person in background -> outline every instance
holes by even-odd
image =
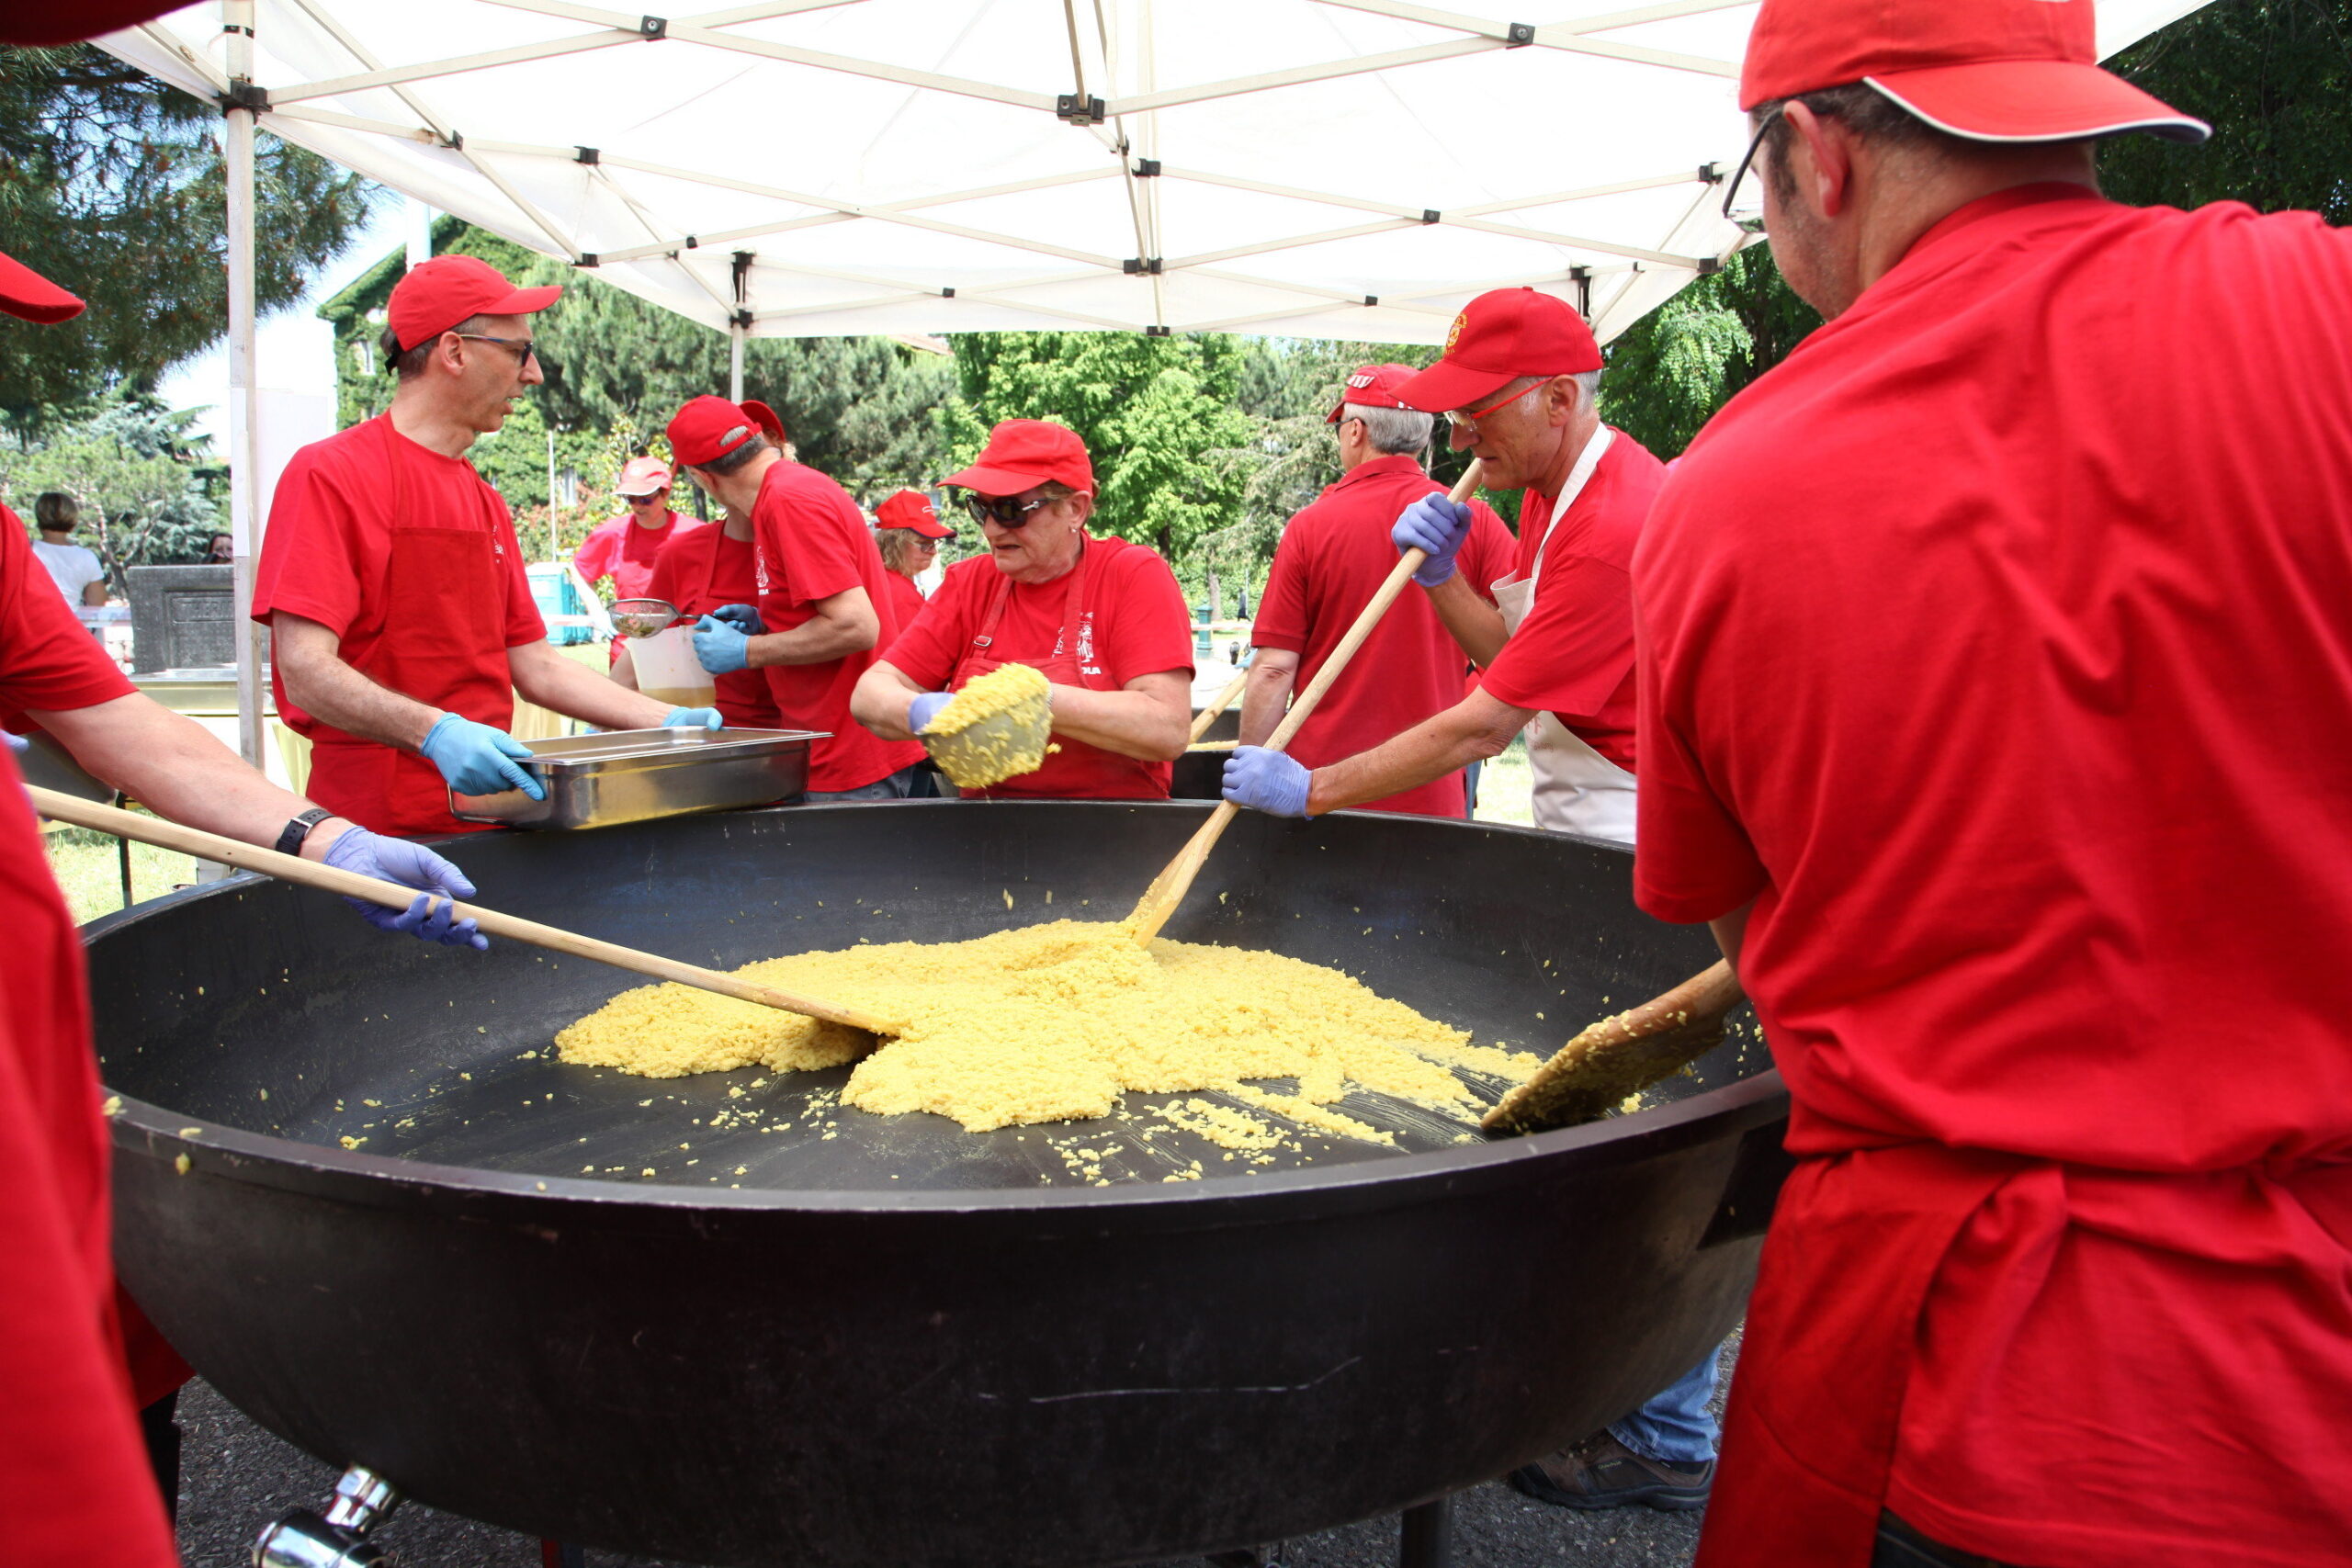
[[[722,610],[738,618],[757,595],[756,554],[750,514],[729,507],[717,525],[679,529],[656,559],[643,594],[673,604],[685,620],[695,621]],[[785,725],[763,671],[743,667],[713,673],[717,705],[729,728],[784,728]],[[627,638],[616,638],[613,679],[635,690],[639,682]]]
[[[976,464],[942,482],[970,491],[968,505],[990,547],[989,556],[956,563],[918,618],[861,681],[852,710],[874,732],[896,739],[919,733],[960,685],[1005,663],[1031,664],[1047,676],[1056,744],[1038,771],[968,795],[1023,797],[1167,798],[1175,759],[1188,743],[1193,649],[1190,615],[1174,576],[1158,553],[1111,536],[1091,535],[1094,483],[1090,456],[1077,433],[1051,421],[1012,420],[996,425]]]
[[[399,378],[387,412],[300,450],[278,479],[250,613],[273,629],[273,680],[280,714],[313,744],[310,789],[325,804],[406,836],[481,830],[449,813],[448,791],[481,795],[520,788],[536,799],[545,793],[514,761],[530,752],[509,735],[514,696],[609,729],[721,724],[718,710],[661,705],[560,654],[547,639],[505,503],[463,457],[476,438],[500,429],[517,398],[543,379],[534,352],[530,318],[556,301],[559,287],[518,288],[478,257],[445,254],[411,268],[390,293],[381,350]]]
[[[224,532],[216,532],[210,536],[205,556],[198,564],[233,565],[234,555],[233,536]]]
[[[72,541],[72,535],[80,524],[79,507],[74,498],[62,492],[47,491],[35,498],[35,517],[40,537],[31,548],[69,605],[100,607],[107,602],[106,572],[95,552]]]
[[[476,892],[458,868],[428,849],[379,836],[271,784],[195,723],[137,692],[86,636],[40,570],[18,518],[0,506],[0,926],[8,934],[0,1014],[0,1564],[77,1563],[96,1568],[166,1568],[175,1561],[168,1513],[176,1497],[176,1431],[170,1412],[187,1369],[113,1281],[107,1178],[109,1138],[103,1116],[79,934],[53,876],[14,758],[21,735],[42,729],[89,772],[168,819],[423,890],[405,913],[355,904],[371,924],[455,945],[487,946],[469,920],[453,920],[450,899]],[[70,320],[83,302],[12,258],[0,255],[0,310],[37,323]]]
[[[786,457],[774,412],[707,395],[687,401],[669,422],[668,437],[674,456],[695,482],[724,508],[751,519],[756,603],[728,606],[700,619],[695,638],[696,657],[715,677],[750,670],[763,674],[784,725],[822,733],[811,745],[807,799],[818,803],[904,798],[913,792],[922,747],[883,739],[853,721],[850,695],[883,645],[900,630],[882,561],[863,514],[836,482]]]
[[[940,523],[929,497],[914,490],[901,490],[884,499],[876,511],[875,540],[891,577],[888,586],[899,611],[901,627],[910,625],[926,602],[916,579],[935,563],[941,541],[952,536],[953,530]]]
[[[628,508],[625,513],[606,520],[589,531],[573,556],[574,569],[592,589],[606,576],[612,579],[616,598],[662,597],[649,587],[660,552],[671,540],[701,525],[670,509],[673,472],[658,458],[639,456],[627,462],[614,489]]]
[[[1295,687],[1308,683],[1398,562],[1390,534],[1398,514],[1421,497],[1445,491],[1421,467],[1419,456],[1430,444],[1434,416],[1404,405],[1396,391],[1416,374],[1409,366],[1363,366],[1350,376],[1330,415],[1344,474],[1285,525],[1251,631],[1255,653],[1242,699],[1239,741],[1261,747],[1282,720]],[[1462,700],[1467,659],[1423,594],[1411,593],[1393,604],[1286,750],[1308,769],[1365,750],[1454,706]],[[1468,583],[1483,584],[1505,575],[1515,546],[1501,522],[1483,502],[1472,502],[1474,522],[1455,558]],[[1364,809],[1456,818],[1465,815],[1464,775],[1458,768],[1395,795],[1362,803]]]

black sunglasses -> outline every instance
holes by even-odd
[[[977,522],[994,521],[1005,528],[1016,530],[1027,525],[1038,510],[1053,503],[1052,499],[1043,499],[1023,502],[1012,498],[981,496],[977,492],[967,492],[964,499],[965,506]]]
[[[1748,214],[1736,216],[1733,209],[1735,201],[1765,139],[1784,114],[1784,106],[1769,112],[1758,126],[1745,154],[1728,185],[1722,207],[1723,216],[1747,232],[1762,232],[1764,225],[1760,210]]]

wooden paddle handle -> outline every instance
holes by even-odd
[[[76,798],[36,786],[26,786],[37,810],[43,816],[153,846],[201,857],[334,894],[405,911],[421,890],[304,860],[175,823]],[[735,976],[454,900],[456,918],[475,919],[481,931],[662,979],[674,981],[737,998],[879,1033],[900,1033],[902,1026],[889,1020],[748,982]]]
[[[1745,992],[1729,962],[1721,958],[1711,966],[1664,993],[1595,1026],[1605,1030],[1611,1042],[1637,1040],[1693,1025],[1710,1026],[1744,1000]]]
[[[1248,679],[1249,671],[1245,668],[1237,672],[1231,681],[1193,721],[1188,736],[1188,743],[1198,740],[1242,690]]]
[[[1429,558],[1419,548],[1406,551],[1384,582],[1327,658],[1305,690],[1293,699],[1287,714],[1265,743],[1266,750],[1283,751],[1402,592],[1411,577]],[[1464,504],[1479,485],[1483,463],[1475,457],[1448,495],[1454,504]]]

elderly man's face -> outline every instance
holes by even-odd
[[[1454,450],[1468,450],[1483,462],[1483,487],[1498,490],[1523,488],[1541,477],[1558,452],[1562,428],[1573,412],[1577,393],[1575,381],[1566,376],[1544,378],[1523,378],[1454,413],[1468,415],[1466,420],[1449,415],[1449,442]]]

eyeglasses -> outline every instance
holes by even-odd
[[[1056,498],[1043,499],[1023,502],[1012,498],[986,497],[975,492],[967,492],[964,499],[965,506],[977,522],[994,521],[1005,528],[1016,530],[1025,526],[1041,508],[1053,504]]]
[[[1444,417],[1453,428],[1460,430],[1475,430],[1477,422],[1517,401],[1547,384],[1546,379],[1540,379],[1520,391],[1483,409],[1473,411],[1457,410],[1447,411]]]
[[[1735,203],[1765,139],[1783,115],[1784,107],[1776,107],[1766,115],[1759,124],[1736,172],[1729,183],[1722,207],[1723,217],[1747,233],[1763,232],[1764,225],[1760,197],[1756,205],[1735,211]]]
[[[490,342],[512,349],[518,349],[517,368],[529,365],[536,357],[535,339],[515,339],[481,334],[456,333],[451,334],[467,340]]]
[[[624,497],[628,505],[649,505],[660,502],[663,498],[663,492],[659,491],[649,494],[639,495],[633,494]]]

